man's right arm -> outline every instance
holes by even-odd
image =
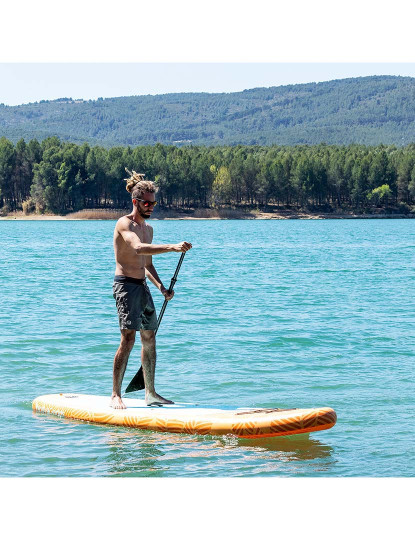
[[[117,225],[118,231],[128,246],[134,250],[139,255],[155,255],[170,252],[185,252],[192,247],[188,242],[183,242],[176,244],[168,244],[158,245],[142,243],[137,235],[129,229],[129,223],[124,222],[124,220],[120,220]]]

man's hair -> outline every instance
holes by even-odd
[[[130,176],[124,180],[127,182],[126,189],[131,195],[132,199],[137,199],[141,197],[146,193],[156,193],[157,189],[156,185],[152,181],[144,180],[145,174],[135,172],[134,170],[130,171],[126,167],[126,171]]]

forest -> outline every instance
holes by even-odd
[[[126,168],[145,174],[147,179],[155,181],[158,187],[157,199],[162,208],[188,209],[192,208],[247,207],[253,208],[288,207],[321,209],[330,212],[336,209],[352,209],[361,211],[378,206],[399,209],[402,214],[414,211],[415,187],[415,143],[404,146],[387,145],[369,146],[355,144],[349,145],[243,146],[187,146],[163,145],[127,147],[121,146],[109,148],[66,142],[56,137],[49,137],[41,141],[20,139],[16,144],[2,136],[0,140],[0,212],[4,215],[17,210],[27,213],[44,213],[65,214],[83,209],[104,208],[131,208],[131,198],[125,188]]]
[[[371,76],[312,83],[252,89],[229,93],[186,93],[117,97],[93,100],[85,100],[70,97],[15,106],[0,105],[0,134],[16,144],[21,138],[42,140],[55,135],[64,141],[107,147],[153,145],[157,143],[180,146],[295,145],[326,143],[344,145],[355,144],[376,145],[383,144],[405,146],[415,141],[415,77]]]

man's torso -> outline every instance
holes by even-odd
[[[145,267],[151,260],[151,256],[138,255],[135,250],[128,246],[119,231],[119,223],[118,221],[114,231],[114,249],[116,265],[115,275],[122,275],[139,279],[145,278]],[[135,222],[126,216],[120,219],[129,220],[128,227],[130,231],[137,235],[141,243],[148,244],[152,242],[153,231],[151,226],[144,222],[142,225]]]

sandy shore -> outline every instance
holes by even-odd
[[[310,220],[323,219],[390,219],[415,218],[415,214],[383,214],[379,213],[375,214],[331,213],[310,213],[298,211],[283,211],[270,213],[264,212],[256,212],[222,217],[218,216],[201,216],[178,212],[169,212],[168,215],[155,215],[151,220],[208,220],[235,219],[253,219],[266,220],[275,219],[279,220],[294,219],[306,219]],[[117,218],[100,216],[89,218],[78,217],[79,213],[76,217],[57,215],[39,215],[33,214],[25,215],[21,212],[17,212],[8,215],[0,217],[0,221],[21,220],[33,221],[56,220],[87,221],[92,219],[105,220]]]
[[[0,217],[0,220],[66,220],[68,219],[64,216],[52,215],[29,215],[11,214],[4,217]]]

